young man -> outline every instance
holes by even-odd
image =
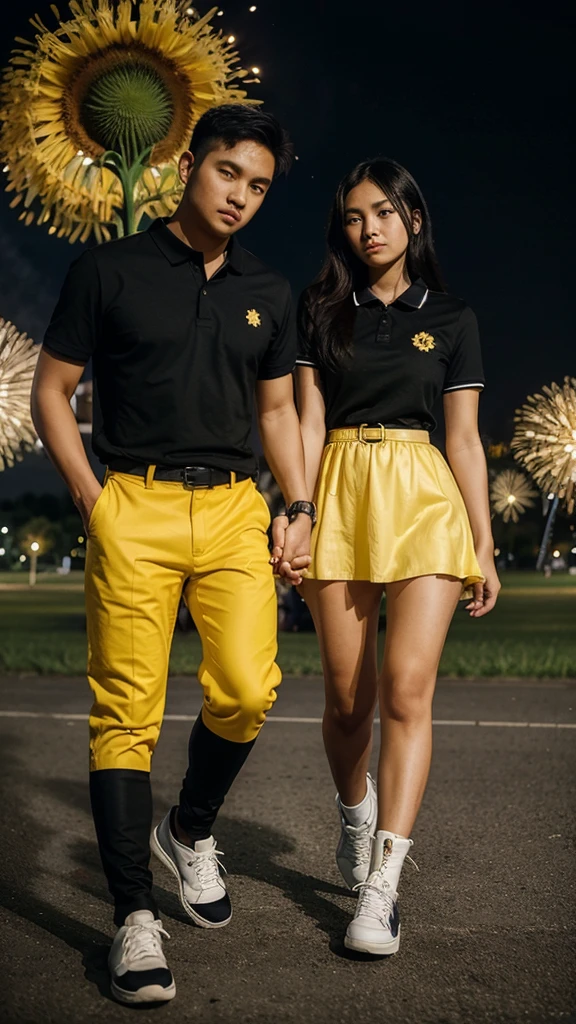
[[[90,719],[90,793],[101,858],[114,901],[117,932],[109,958],[113,994],[124,1003],[169,1000],[176,988],[162,951],[163,930],[151,889],[149,836],[152,822],[150,763],[162,721],[172,633],[182,590],[204,646],[199,678],[204,690],[203,710],[190,735],[188,765],[178,804],[154,831],[152,849],[177,877],[183,909],[200,927],[215,928],[228,924],[232,907],[219,869],[212,827],[223,800],[251,749],[274,699],[278,682],[275,591],[267,544],[268,510],[255,486],[256,464],[249,442],[254,392],[264,452],[291,510],[282,571],[296,582],[308,562],[312,507],[306,498],[301,438],[291,385],[296,348],[289,284],[239,245],[234,235],[257,213],[276,173],[288,170],[292,155],[287,136],[271,115],[243,105],[227,105],[208,111],[196,125],[189,150],[179,160],[185,190],[180,206],[170,221],[156,220],[148,231],[85,251],[71,267],[43,344],[33,391],[33,413],[37,430],[81,512],[89,540],[86,581],[89,656],[88,675],[94,698]],[[95,393],[93,448],[108,470],[103,489],[91,471],[69,402],[88,359],[93,358]]]

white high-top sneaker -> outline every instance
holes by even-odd
[[[162,948],[162,936],[169,938],[168,933],[163,929],[161,921],[154,918],[154,914],[148,910],[139,910],[128,915],[124,925],[120,927],[113,941],[108,960],[111,979],[111,992],[118,1001],[127,1004],[162,1002],[172,1000],[177,992],[172,974],[168,967]]]
[[[200,926],[206,928],[219,928],[228,924],[232,916],[232,909],[225,883],[220,872],[221,865],[217,856],[222,853],[216,849],[216,842],[212,836],[203,840],[197,840],[192,848],[183,844],[175,838],[171,826],[171,820],[176,811],[174,807],[154,830],[151,839],[151,848],[156,855],[169,869],[175,876],[178,881],[180,900],[185,912]]]
[[[376,828],[378,808],[376,786],[371,776],[367,774],[367,789],[370,805],[370,809],[366,822],[356,828],[349,824],[343,812],[339,795],[336,795],[336,803],[340,814],[341,824],[341,832],[336,854],[337,865],[347,885],[352,889],[359,883],[363,882],[367,879],[369,871],[372,839]]]
[[[397,896],[397,889],[401,868],[413,841],[384,831],[378,831],[373,840],[369,875],[366,881],[358,885],[359,895],[355,916],[348,926],[344,942],[346,947],[353,950],[378,955],[389,955],[398,951],[400,940],[400,923]]]

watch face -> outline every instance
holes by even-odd
[[[309,515],[312,521],[313,526],[316,522],[317,517],[316,512],[316,508],[313,502],[301,500],[302,501],[296,501],[291,504],[287,512],[290,523],[296,518],[298,514],[305,514]]]

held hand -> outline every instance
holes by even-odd
[[[75,502],[77,508],[81,516],[86,536],[88,536],[90,519],[92,511],[103,489],[96,481],[97,486],[94,490],[80,496]]]
[[[484,553],[478,552],[478,560],[485,579],[485,583],[478,583],[473,585],[474,598],[465,608],[470,611],[470,617],[479,618],[485,615],[494,608],[501,587],[493,557],[492,551]]]
[[[285,543],[285,536],[289,523],[287,515],[276,515],[272,521],[272,543],[273,545],[270,560],[274,573],[279,575],[279,568]]]
[[[280,558],[278,570],[279,574],[297,586],[301,583],[307,567],[311,563],[310,548],[310,543],[312,523],[309,516],[301,514],[285,529],[284,548]]]

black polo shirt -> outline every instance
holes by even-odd
[[[255,381],[285,376],[293,370],[296,353],[296,334],[289,283],[231,238],[225,263],[210,280],[206,280],[203,256],[178,239],[162,220],[156,220],[148,231],[109,242],[84,252],[71,266],[43,343],[48,352],[81,365],[93,359],[94,387],[93,450],[105,465],[117,457],[169,466],[200,465],[254,473],[257,464],[250,445]]]
[[[336,373],[321,366],[312,340],[300,333],[297,363],[319,368],[325,398],[327,430],[366,423],[433,430],[436,425],[431,409],[441,393],[464,388],[484,388],[484,379],[476,317],[463,301],[448,294],[430,291],[420,278],[390,305],[383,304],[368,288],[353,294],[355,309],[352,355]]]

